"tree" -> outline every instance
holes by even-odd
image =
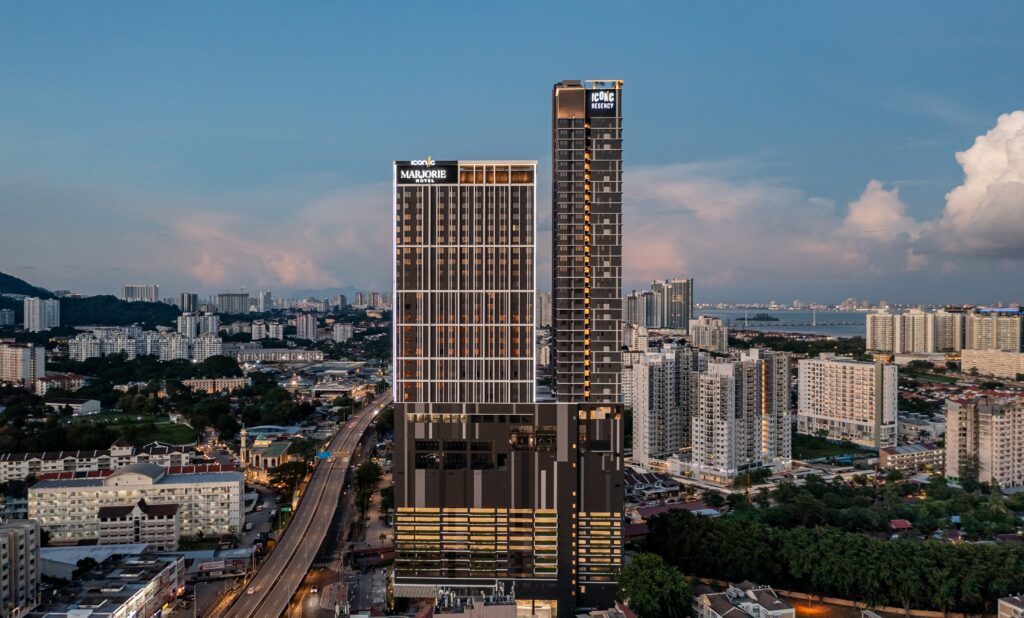
[[[660,555],[649,553],[640,553],[622,571],[619,578],[620,586],[620,595],[640,618],[681,618],[689,614],[692,603],[692,593],[689,586],[678,569],[665,562]]]
[[[73,572],[72,579],[77,579],[86,574],[98,565],[98,563],[93,557],[86,557],[79,559],[76,563],[76,568]]]
[[[269,474],[271,484],[278,486],[285,490],[286,495],[290,495],[301,480],[308,474],[310,467],[308,463],[304,461],[297,461],[283,464],[272,469]]]
[[[715,491],[710,490],[703,493],[703,502],[713,508],[722,508],[726,503],[726,501],[720,493]]]
[[[372,487],[382,477],[382,471],[379,465],[371,461],[367,460],[362,463],[357,470],[356,475],[356,483],[361,487]]]

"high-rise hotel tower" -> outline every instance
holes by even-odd
[[[435,161],[429,158],[394,162],[395,321],[394,346],[396,541],[395,596],[432,598],[446,591],[464,594],[503,589],[528,611],[571,617],[577,608],[611,606],[621,561],[623,428],[618,398],[619,354],[602,356],[602,372],[617,377],[599,390],[602,397],[560,396],[558,403],[535,403],[535,161]],[[581,227],[578,237],[564,242],[581,242],[579,255],[614,255],[614,268],[608,269],[602,256],[601,277],[614,277],[614,283],[602,282],[600,295],[581,288],[578,305],[563,307],[564,324],[580,325],[579,377],[583,385],[585,338],[590,336],[590,300],[600,306],[601,350],[616,349],[619,335],[618,299],[619,248],[595,250]],[[618,243],[619,218],[610,223]]]
[[[621,403],[622,239],[622,82],[618,80],[574,81],[556,83],[553,94],[552,283],[555,394],[559,402]]]

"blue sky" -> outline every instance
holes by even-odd
[[[384,289],[389,278],[389,162],[396,158],[525,158],[549,164],[550,87],[561,78],[625,79],[626,287],[639,287],[652,277],[695,276],[699,300],[840,300],[846,296],[907,302],[1024,302],[1024,217],[1023,160],[1010,156],[1024,146],[1024,85],[1024,6],[1014,2],[705,3],[536,2],[340,3],[5,3],[0,6],[0,208],[3,218],[0,269],[48,287],[106,293],[126,282],[157,282],[165,293],[265,287],[278,291],[344,285]],[[957,152],[974,162],[974,176],[966,177]],[[963,184],[958,204],[947,204],[947,194]]]

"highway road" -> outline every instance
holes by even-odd
[[[318,465],[289,526],[255,577],[244,587],[239,596],[224,615],[229,618],[267,618],[280,616],[286,609],[290,600],[303,581],[332,523],[353,453],[369,425],[384,408],[391,403],[390,391],[359,412],[340,429],[329,445],[334,456],[333,462],[323,461]]]

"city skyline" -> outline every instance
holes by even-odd
[[[295,290],[351,285],[361,289],[387,288],[388,179],[379,170],[399,153],[442,159],[457,152],[484,159],[499,153],[537,161],[540,186],[550,183],[551,163],[545,132],[546,86],[563,74],[620,74],[631,86],[632,138],[624,182],[624,290],[667,277],[694,277],[703,301],[805,298],[828,303],[850,296],[905,302],[1020,302],[1021,234],[1017,188],[1024,164],[1008,155],[1024,140],[1023,84],[1010,76],[1023,45],[1017,36],[1023,17],[988,6],[937,11],[932,7],[887,9],[885,21],[873,18],[880,3],[854,7],[817,7],[780,14],[768,8],[619,8],[616,37],[631,41],[630,50],[613,43],[576,50],[554,35],[562,19],[597,25],[601,12],[577,16],[567,4],[535,10],[410,8],[388,18],[388,32],[354,28],[355,23],[383,23],[383,8],[315,5],[300,13],[248,6],[245,29],[231,29],[238,12],[213,6],[201,25],[155,10],[5,7],[0,22],[0,50],[13,61],[0,72],[0,87],[16,95],[0,100],[0,203],[9,226],[20,231],[0,248],[2,270],[49,288],[112,293],[128,281],[156,281],[169,291],[217,292],[227,288]],[[429,48],[435,66],[465,66],[474,80],[428,72],[392,73]],[[549,268],[550,218],[538,222],[539,270]],[[497,18],[510,26],[485,36],[455,37],[468,26]],[[481,132],[450,128],[476,126],[495,109],[510,119]],[[529,26],[541,42],[520,46],[516,32]],[[538,211],[550,212],[549,195],[540,193]],[[525,73],[533,58],[546,69]],[[383,116],[397,119],[395,127],[380,127]],[[727,18],[733,29],[712,28]]]

